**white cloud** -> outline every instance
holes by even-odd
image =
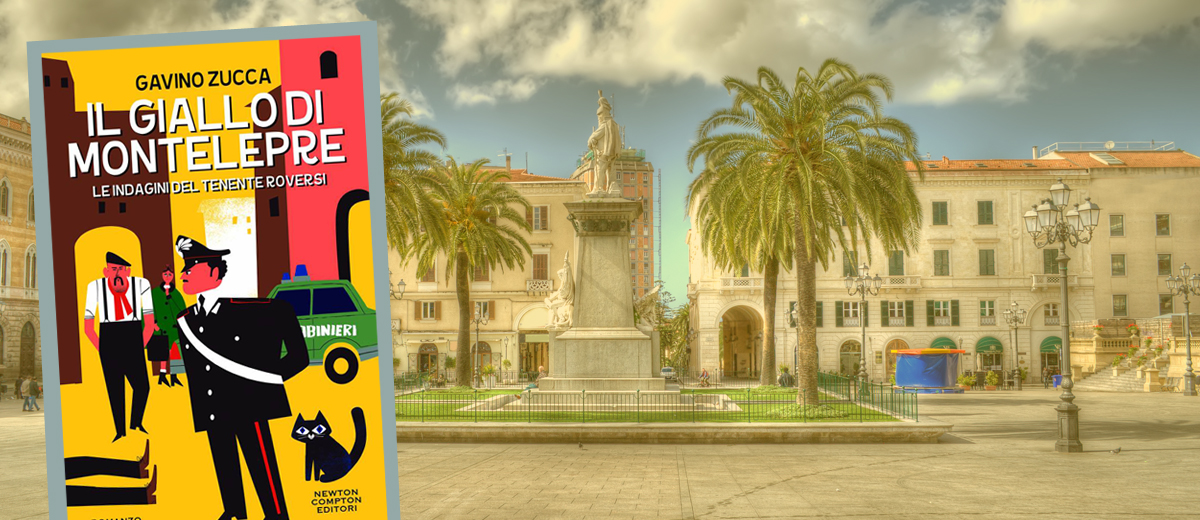
[[[532,78],[523,77],[516,80],[497,80],[485,85],[471,85],[457,84],[451,87],[449,94],[456,106],[469,106],[481,104],[495,105],[498,100],[503,99],[514,101],[521,101],[529,99],[536,91],[539,85]]]
[[[417,15],[441,28],[444,34],[436,53],[442,73],[454,77],[471,67],[496,63],[506,76],[516,78],[580,78],[629,86],[695,79],[718,85],[723,76],[752,77],[759,65],[769,66],[785,76],[800,66],[815,70],[825,58],[836,57],[855,65],[860,71],[884,73],[896,83],[898,99],[911,103],[945,104],[972,98],[1021,99],[1032,81],[1028,73],[1034,46],[1079,57],[1107,49],[1128,47],[1171,30],[1195,30],[1200,3],[1186,0],[1125,1],[1119,0],[1013,0],[1006,3],[981,0],[933,13],[925,3],[900,3],[883,0],[761,0],[737,2],[726,0],[606,0],[586,5],[567,0],[450,0],[439,2],[401,0]],[[494,103],[499,98],[483,87],[465,87],[452,93],[460,103]]]
[[[26,41],[158,33],[362,21],[367,19],[357,8],[354,0],[249,0],[231,3],[224,0],[180,0],[149,2],[138,0],[108,0],[99,5],[91,0],[10,0],[0,3],[0,74],[0,112],[19,117],[29,115],[26,52]],[[420,91],[408,89],[402,80],[395,53],[388,44],[390,27],[382,22],[379,26],[381,88],[385,91],[395,91],[411,100],[421,115],[429,115],[425,98]],[[227,3],[234,6],[223,9]]]

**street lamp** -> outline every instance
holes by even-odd
[[[473,375],[475,386],[478,387],[480,383],[480,379],[479,354],[478,349],[480,342],[480,325],[487,325],[488,321],[487,313],[480,312],[480,309],[477,305],[474,316],[471,321],[476,327],[476,341],[472,347],[472,353]]]
[[[391,298],[395,300],[400,300],[405,292],[406,284],[402,278],[397,284],[395,288],[390,288]]]
[[[1013,366],[1016,372],[1015,375],[1017,390],[1021,390],[1023,381],[1021,377],[1019,363],[1019,354],[1017,346],[1018,336],[1017,329],[1025,323],[1027,311],[1019,307],[1016,301],[1012,301],[1010,309],[1003,311],[1004,319],[1010,328],[1010,332],[1013,339],[1013,355],[1014,359]]]
[[[1087,197],[1082,205],[1076,204],[1073,209],[1067,209],[1071,189],[1059,178],[1050,188],[1051,198],[1044,200],[1023,215],[1026,228],[1038,249],[1057,243],[1059,247],[1058,263],[1062,314],[1061,332],[1064,343],[1070,340],[1070,328],[1068,297],[1068,264],[1067,245],[1088,244],[1099,221],[1100,208]],[[1056,409],[1058,413],[1059,436],[1054,449],[1060,452],[1082,452],[1078,429],[1078,408],[1073,402],[1075,397],[1071,390],[1073,386],[1069,344],[1062,347],[1062,365],[1063,369],[1061,403]]]
[[[863,354],[859,376],[865,383],[869,377],[866,367],[868,358],[866,338],[866,315],[867,311],[866,300],[867,295],[877,295],[883,280],[877,275],[871,277],[868,272],[869,266],[864,263],[858,268],[858,277],[847,276],[844,280],[848,295],[862,295],[859,310],[859,321],[861,328],[861,339],[860,350]],[[881,320],[887,317],[881,315]]]
[[[1200,295],[1200,274],[1192,275],[1189,265],[1185,263],[1180,268],[1181,276],[1172,276],[1167,278],[1167,288],[1174,295],[1182,295],[1185,303],[1184,332],[1186,344],[1187,367],[1184,381],[1185,385],[1183,396],[1197,396],[1197,391],[1195,387],[1195,378],[1192,364],[1190,322],[1190,295]]]

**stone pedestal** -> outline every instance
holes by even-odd
[[[630,277],[630,223],[642,213],[642,203],[616,198],[598,198],[565,204],[577,233],[575,274],[576,289],[570,329],[551,335],[549,376],[539,380],[537,392],[608,392],[665,391],[665,381],[653,372],[657,356],[650,337],[634,325],[633,289]]]

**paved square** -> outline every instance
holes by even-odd
[[[1193,475],[1200,457],[1200,399],[1172,395],[1087,393],[1079,396],[1084,453],[1068,455],[1053,452],[1056,391],[1036,389],[921,397],[921,416],[955,422],[957,432],[935,445],[753,445],[725,446],[571,445],[403,444],[399,446],[401,505],[405,520],[443,518],[485,519],[676,518],[730,519],[769,518],[1034,518],[1200,517],[1194,502],[1199,485]],[[47,517],[41,414],[22,414],[17,400],[0,402],[0,490],[0,520]]]

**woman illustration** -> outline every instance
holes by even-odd
[[[147,347],[147,357],[158,371],[158,385],[183,386],[176,374],[171,373],[171,361],[180,359],[178,343],[179,335],[177,324],[177,316],[184,311],[187,307],[180,292],[175,288],[173,268],[170,264],[162,270],[162,285],[151,290],[154,309],[154,317],[157,327]]]

